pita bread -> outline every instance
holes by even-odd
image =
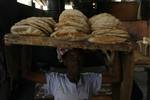
[[[77,28],[75,28],[71,26],[63,26],[65,27],[61,27],[60,29],[56,30],[61,33],[61,32],[64,33],[75,33],[79,31],[75,29]]]
[[[77,10],[73,9],[69,10],[65,10],[60,14],[59,19],[59,23],[57,24],[55,29],[56,31],[60,29],[60,30],[64,28],[63,27],[69,26],[73,27],[79,32],[89,33],[90,29],[88,23],[87,17],[81,12]]]
[[[40,20],[31,18],[29,21],[29,19],[27,20],[23,20],[15,24],[16,25],[18,26],[23,25],[28,25],[33,26],[39,29],[40,30],[44,31],[46,34],[52,33],[53,31],[53,29],[46,23]],[[31,19],[32,19],[32,20],[31,21]]]
[[[91,36],[88,40],[88,41],[96,43],[108,44],[112,44],[119,43],[126,41],[129,37],[129,35],[127,31],[125,31],[125,29],[122,24],[120,20],[110,14],[106,13],[104,13],[91,17],[89,20],[90,25],[91,23],[91,30],[93,31]]]
[[[87,24],[88,20],[87,17],[81,12],[77,10],[73,9],[70,10],[65,10],[60,14],[59,18],[59,22],[56,26],[55,31],[52,35],[51,33],[51,37],[62,40],[74,41],[78,41],[83,40],[86,38],[86,40],[88,35],[86,34],[89,33],[90,29],[89,28],[88,22]]]
[[[91,23],[91,28],[93,31],[103,29],[120,29],[125,30],[125,27],[124,29],[123,25],[120,20],[110,14],[106,13],[104,13],[91,17],[89,20],[90,25]]]
[[[101,30],[97,30],[92,32],[93,35],[109,35],[118,36],[125,37],[129,37],[129,36],[128,32],[127,32],[123,30],[115,29],[103,29]]]
[[[110,35],[95,35],[97,36],[93,36],[88,39],[88,41],[94,43],[107,44],[113,44],[125,42],[127,39],[126,38],[118,37]]]
[[[106,33],[102,34],[94,34],[95,36],[98,35],[102,35],[113,36],[125,38],[129,38],[129,35],[127,34],[123,34],[111,33]]]
[[[85,18],[83,19],[88,20],[88,18],[80,11],[75,9],[69,9],[65,10],[60,14],[59,19],[60,20],[66,16],[70,15],[71,16],[77,16],[81,18]]]
[[[18,25],[14,25],[17,26],[26,26],[24,25],[29,26],[31,26],[43,32],[44,34],[49,35],[49,32],[41,27],[35,23],[34,24],[32,23],[33,24],[29,23],[24,23],[26,24]]]
[[[106,22],[100,22],[99,21],[95,22],[95,23],[91,25],[92,30],[101,29],[109,29],[107,28],[112,29],[110,28],[115,29],[116,28],[117,29],[121,29],[119,28],[123,29],[122,28],[121,25],[122,27],[121,23],[115,23],[117,24]]]
[[[103,14],[99,14],[94,16],[89,19],[89,21],[92,25],[93,24],[99,20],[99,22],[113,23],[116,24],[116,23],[120,23],[119,19],[118,19],[110,14],[106,13],[101,13]]]
[[[82,41],[87,39],[88,37],[88,35],[84,33],[78,32],[74,33],[76,32],[68,33],[64,33],[56,31],[57,32],[54,32],[51,36],[51,37],[59,40],[72,41]]]
[[[54,32],[52,31],[54,30],[50,27],[52,26],[50,26],[46,23],[40,20],[35,21],[37,22],[33,22],[35,23],[41,27],[46,30],[50,33]]]
[[[73,41],[79,41],[87,39],[87,35],[88,36],[86,33],[80,32],[75,28],[71,26],[65,26],[60,29],[51,34],[51,38],[52,37],[56,39],[62,40]]]
[[[76,23],[86,25],[84,26],[89,27],[88,22],[89,21],[85,20],[82,16],[82,18],[77,16],[73,16],[67,15],[62,18],[60,19],[59,17],[59,22],[64,23],[65,21],[69,21],[76,22]]]
[[[56,25],[53,25],[57,23],[55,21],[51,19],[51,16],[50,18],[44,17],[31,17],[26,19],[19,21],[21,22],[19,22],[14,25],[22,25],[27,24],[31,25],[34,24],[39,27],[41,27],[40,30],[41,28],[49,33],[52,33],[53,31],[54,26]]]
[[[50,17],[31,17],[24,19],[18,22],[17,24],[22,24],[27,22],[28,21],[32,21],[32,20],[36,21],[37,20],[41,20],[46,23],[50,25],[51,26],[55,26],[56,22]]]
[[[32,27],[33,26],[23,25],[25,26],[21,25],[23,26],[15,26],[11,27],[11,33],[14,34],[24,35],[37,36],[46,36],[46,34],[36,28]]]
[[[52,28],[54,28],[56,23],[55,21],[51,19],[51,20],[47,18],[43,17],[41,18],[40,19],[40,20],[46,23]]]
[[[59,23],[56,25],[58,30],[59,28],[63,27],[68,26],[74,27],[74,28],[83,32],[88,33],[89,31],[89,27],[85,27],[83,24],[79,24],[75,22],[67,21],[64,23]]]
[[[81,28],[80,27],[68,26],[63,26],[61,27],[54,28],[56,29],[54,30],[58,31],[70,28],[77,31],[78,32],[82,32],[86,34],[87,34],[87,31],[85,31]],[[70,31],[72,31],[71,29]]]

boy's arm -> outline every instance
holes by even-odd
[[[25,79],[29,80],[40,83],[46,83],[46,78],[44,73],[38,72],[30,72],[22,77],[27,78]]]

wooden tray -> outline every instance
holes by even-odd
[[[59,47],[62,48],[74,48],[91,49],[103,49],[117,51],[121,51],[130,52],[133,48],[133,44],[131,42],[127,42],[115,44],[103,44],[95,43],[91,43],[87,41],[80,41],[76,42],[64,41],[57,40],[50,37],[33,36],[23,36],[10,34],[6,34],[5,37],[5,45],[26,45],[43,46]]]

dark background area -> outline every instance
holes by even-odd
[[[59,14],[64,10],[64,1],[66,0],[49,0],[49,7],[48,5],[49,10],[47,12],[42,10],[37,9],[33,7],[27,6],[19,3],[18,4],[16,0],[0,0],[0,9],[1,13],[0,20],[0,35],[2,36],[6,33],[8,33],[11,26],[16,22],[22,19],[32,16],[52,16],[56,18],[54,19],[58,18]],[[90,17],[95,14],[101,13],[104,12],[110,12],[111,7],[112,5],[111,0],[95,0],[95,8],[93,8],[91,0],[74,0],[74,8],[81,10],[84,14]],[[142,19],[145,20],[149,19],[150,17],[150,13],[147,13],[147,11],[150,11],[150,4],[149,0],[140,0],[142,1],[141,10]]]

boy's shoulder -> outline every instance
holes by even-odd
[[[49,76],[54,77],[58,77],[56,78],[61,77],[65,77],[67,75],[63,73],[53,72],[47,72],[46,74]]]
[[[92,79],[96,78],[101,77],[101,73],[97,73],[87,72],[89,73],[84,73],[80,74],[83,75],[81,76],[87,79]]]

